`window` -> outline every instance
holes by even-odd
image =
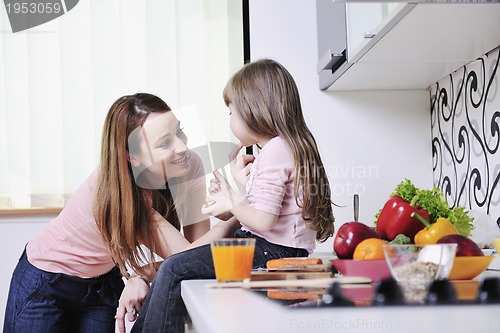
[[[222,90],[227,80],[243,63],[243,39],[242,2],[232,0],[151,0],[145,1],[123,0],[83,0],[67,13],[49,22],[22,32],[12,33],[6,13],[0,9],[0,81],[0,209],[44,207],[61,207],[82,182],[98,165],[102,124],[109,107],[120,96],[141,91],[159,95],[179,115],[189,138],[189,145],[200,145],[209,141],[234,141],[230,132],[226,108],[222,99]]]

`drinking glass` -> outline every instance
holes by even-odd
[[[211,248],[216,278],[219,282],[242,281],[248,281],[250,280],[255,247],[255,238],[225,238],[218,240],[212,241]]]

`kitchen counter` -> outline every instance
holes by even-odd
[[[213,333],[298,332],[302,333],[347,331],[366,332],[403,332],[407,333],[444,332],[463,333],[478,332],[500,332],[500,304],[490,305],[406,306],[366,307],[304,308],[288,308],[249,290],[238,288],[206,288],[207,283],[215,283],[215,280],[182,281],[182,296],[192,321],[196,333]]]

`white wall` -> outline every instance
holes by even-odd
[[[330,177],[334,202],[340,206],[335,211],[337,230],[343,222],[353,221],[352,197],[356,190],[360,196],[360,221],[372,225],[374,215],[383,205],[396,185],[405,178],[411,179],[417,186],[432,188],[432,167],[429,92],[425,90],[411,91],[376,91],[332,93],[319,91],[316,69],[317,57],[315,0],[250,0],[250,44],[252,60],[265,57],[272,58],[282,63],[293,75],[298,85],[307,122],[316,138]],[[317,251],[331,252],[334,239],[329,239],[326,243],[318,245]]]
[[[0,263],[1,264],[0,271],[0,327],[3,327],[6,302],[12,273],[24,248],[27,243],[53,216],[34,216],[32,217],[0,218],[0,234],[1,238],[0,247],[0,252],[1,256]]]

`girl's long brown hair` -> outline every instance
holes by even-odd
[[[289,72],[278,62],[268,59],[263,59],[248,64],[234,74],[225,87],[223,94],[224,100],[227,106],[232,102],[250,132],[258,136],[269,138],[279,136],[286,142],[293,155],[295,172],[294,187],[294,194],[296,202],[302,209],[302,216],[310,229],[316,231],[316,239],[322,243],[334,234],[334,220],[329,182],[314,138],[307,126],[303,116],[299,94],[295,81]],[[303,189],[303,197],[299,198],[299,188]]]
[[[94,214],[98,228],[104,240],[108,246],[112,257],[124,276],[127,276],[127,263],[138,275],[152,277],[153,271],[157,268],[154,264],[154,253],[160,253],[160,243],[156,223],[153,223],[153,212],[157,211],[179,230],[180,224],[175,209],[172,196],[166,183],[166,189],[160,190],[146,189],[136,186],[128,156],[128,139],[133,130],[144,124],[149,114],[153,112],[170,112],[170,108],[163,100],[156,96],[144,93],[139,93],[134,95],[121,97],[112,105],[105,120],[102,136],[101,156],[94,209]],[[144,250],[143,246],[147,247],[149,251]]]

